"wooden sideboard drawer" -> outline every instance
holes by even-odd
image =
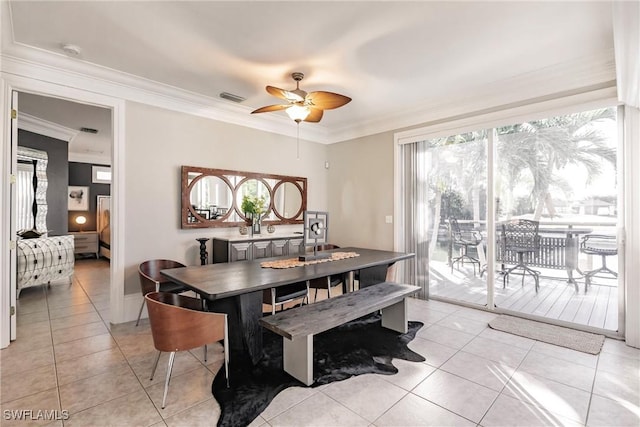
[[[74,232],[76,233],[71,233],[74,237],[74,254],[92,253],[96,254],[96,258],[100,257],[99,256],[99,249],[98,232]]]

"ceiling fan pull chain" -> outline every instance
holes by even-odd
[[[300,121],[297,121],[297,160],[301,159],[300,158],[300,153],[299,136],[299,131]]]

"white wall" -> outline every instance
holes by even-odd
[[[218,234],[238,232],[237,228],[195,229],[180,229],[180,177],[180,167],[185,165],[307,177],[309,210],[327,210],[327,171],[324,166],[327,155],[327,145],[301,141],[300,161],[296,159],[296,139],[132,102],[126,102],[125,192],[125,294],[139,293],[137,265],[146,259],[169,258],[191,265],[199,264],[199,244],[194,240],[199,237],[212,237]]]
[[[393,133],[388,132],[330,145],[328,149],[330,163],[328,192],[330,219],[330,242],[342,246],[352,246],[388,250],[393,250],[393,224],[385,223],[385,216],[393,215],[394,191],[394,142]]]

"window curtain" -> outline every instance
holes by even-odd
[[[410,283],[421,287],[418,297],[422,299],[429,299],[429,267],[428,208],[427,204],[428,188],[426,173],[425,160],[427,144],[425,140],[415,143],[400,145],[402,163],[401,168],[401,199],[403,226],[403,251],[415,253],[415,258],[404,263],[404,283]]]
[[[619,1],[613,3],[613,14],[614,48],[616,67],[616,74],[618,94],[618,99],[626,105],[638,109],[640,106],[640,3],[632,1],[626,2]]]

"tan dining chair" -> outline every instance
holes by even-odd
[[[176,352],[181,351],[186,351],[212,343],[223,341],[226,382],[229,388],[229,375],[228,322],[226,314],[203,311],[201,300],[192,297],[162,292],[152,292],[145,295],[147,303],[154,346],[158,351],[150,378],[152,381],[162,352],[170,352],[162,403],[162,409],[165,408],[168,389]]]
[[[162,259],[155,259],[146,261],[140,264],[138,269],[140,281],[141,291],[143,296],[151,292],[160,292],[181,293],[189,290],[185,287],[175,283],[160,274],[160,270],[181,267],[185,267],[185,265],[177,261]],[[137,327],[146,301],[147,300],[143,299],[136,322]]]

